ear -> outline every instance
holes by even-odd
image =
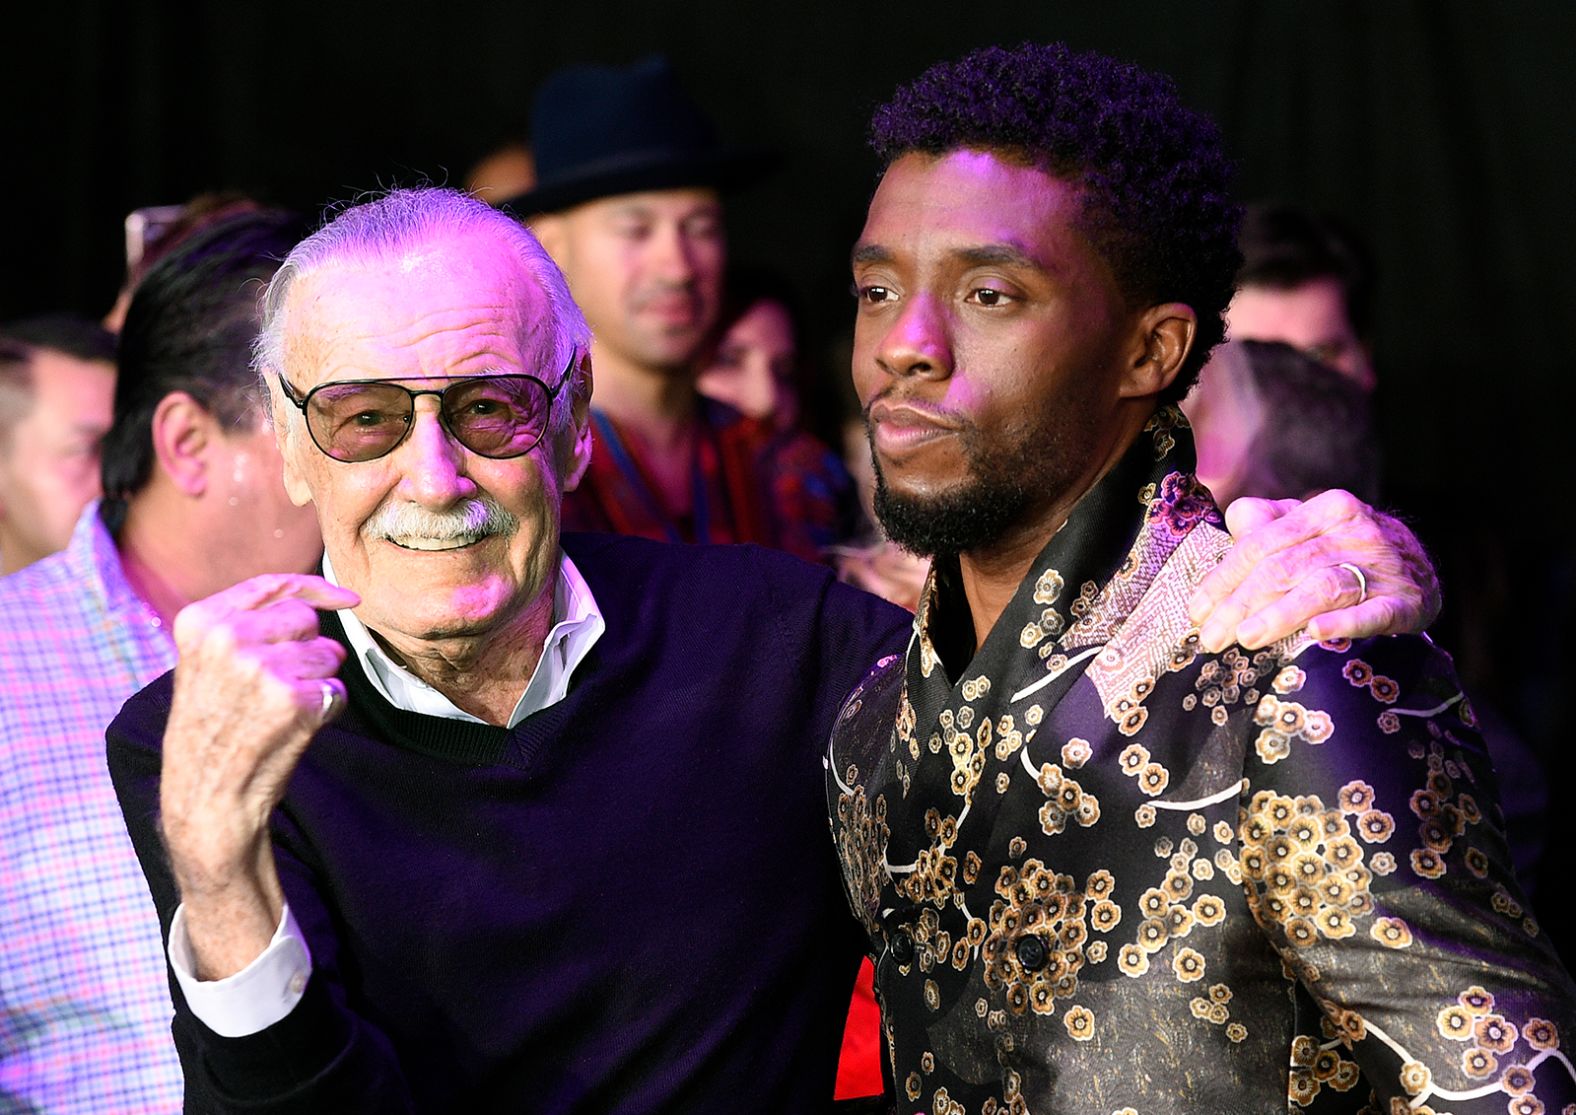
[[[207,491],[209,454],[218,432],[215,418],[192,397],[183,391],[175,391],[163,397],[156,406],[150,425],[152,447],[158,467],[176,489],[190,498],[199,498]]]
[[[1177,301],[1150,306],[1140,314],[1133,354],[1119,386],[1118,397],[1134,398],[1158,395],[1176,379],[1191,349],[1197,326],[1196,313],[1187,305]]]
[[[592,452],[590,405],[593,386],[593,378],[590,353],[582,355],[577,377],[572,387],[570,424],[564,435],[567,440],[566,459],[561,462],[562,491],[568,492],[576,489],[590,464]]]

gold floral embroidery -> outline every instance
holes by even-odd
[[[1032,731],[1026,736],[1017,726],[1014,717],[1010,714],[1005,714],[997,720],[994,752],[996,759],[1004,761],[1016,753],[1022,745],[1034,736]]]
[[[1206,966],[1205,958],[1193,948],[1182,948],[1175,953],[1172,963],[1176,977],[1183,982],[1194,982],[1203,978]]]
[[[1092,1012],[1088,1008],[1081,1006],[1074,1006],[1069,1009],[1064,1018],[1064,1024],[1068,1033],[1075,1041],[1088,1041],[1093,1038],[1095,1018]]]
[[[911,841],[924,821],[926,840],[880,880],[881,909],[892,908],[916,943],[912,962],[879,966],[883,994],[915,1024],[893,1075],[907,1095],[907,1070],[921,1067],[909,1110],[994,1115],[1054,1104],[1043,1091],[1025,1096],[1013,1068],[1052,1052],[1059,1068],[1088,1067],[1110,1038],[1144,1047],[1153,1031],[1114,1004],[1141,998],[1155,1013],[1179,1010],[1206,1049],[1255,1065],[1277,1039],[1288,993],[1317,1004],[1292,1066],[1260,1075],[1291,1098],[1256,1096],[1242,1109],[1350,1109],[1362,1100],[1331,1093],[1376,1089],[1375,1112],[1401,1091],[1407,1115],[1452,1108],[1451,1091],[1494,1089],[1493,1108],[1532,1097],[1565,1021],[1556,1004],[1524,994],[1469,988],[1407,1014],[1381,994],[1358,999],[1368,1019],[1340,1003],[1366,974],[1433,971],[1403,988],[1411,1004],[1448,967],[1427,967],[1451,941],[1430,922],[1431,904],[1470,889],[1523,934],[1537,931],[1515,890],[1495,887],[1504,865],[1470,839],[1480,818],[1475,747],[1456,746],[1468,713],[1423,713],[1448,696],[1431,675],[1416,690],[1402,643],[1386,641],[1334,665],[1346,678],[1332,686],[1326,653],[1202,652],[1186,622],[1153,654],[1131,629],[1110,626],[1124,594],[1143,582],[1153,561],[1134,547],[1111,583],[1095,586],[1066,564],[1026,586],[1041,597],[1014,616],[999,640],[1024,670],[968,667],[957,691],[944,677],[926,689],[926,724],[900,723],[896,752],[827,769],[881,782]],[[1376,742],[1384,759],[1330,780],[1348,757],[1330,750],[1336,723]],[[1138,1094],[1116,1075],[1092,1093],[1068,1090],[1062,1106],[1099,1114]],[[1048,663],[1076,671],[1084,660],[1088,674],[1035,690],[1041,704],[1008,696],[1043,678]],[[1185,592],[1138,617],[1153,632],[1184,613]],[[1225,544],[1212,527],[1193,549],[1172,553],[1165,571]],[[1268,954],[1237,920],[1248,909],[1281,952]],[[851,793],[835,820],[841,853],[848,845],[841,828],[858,809]],[[1405,869],[1460,876],[1422,889]],[[1370,1080],[1358,1071],[1353,1047],[1372,1057]],[[1026,652],[1014,644],[1028,625],[1038,642]],[[929,1071],[947,1061],[949,1093]],[[1085,965],[1110,964],[1097,988]],[[1348,657],[1350,644],[1332,640],[1324,651]],[[1141,1072],[1159,1072],[1163,1059],[1135,1061]],[[1300,988],[1277,987],[1276,966]],[[944,1031],[951,1045],[925,1056]],[[1382,910],[1376,900],[1407,890]]]
[[[1098,798],[1091,794],[1086,794],[1078,781],[1064,774],[1062,768],[1055,764],[1043,764],[1039,771],[1037,783],[1047,799],[1040,808],[1039,817],[1042,832],[1046,835],[1053,835],[1064,831],[1069,817],[1082,827],[1088,827],[1098,821],[1100,814]]]
[[[1427,1067],[1421,1063],[1414,1060],[1405,1063],[1401,1068],[1399,1078],[1402,1087],[1411,1095],[1417,1095],[1426,1091],[1431,1083],[1431,1074]]]
[[[1124,944],[1118,952],[1118,966],[1125,975],[1132,977],[1142,976],[1148,972],[1150,965],[1148,953],[1135,944]]]
[[[1333,732],[1333,724],[1327,712],[1311,710],[1296,702],[1283,701],[1272,695],[1265,695],[1259,702],[1255,711],[1254,723],[1263,729],[1254,742],[1255,751],[1266,764],[1273,764],[1289,756],[1292,741],[1300,739],[1315,745],[1324,743]]]
[[[1370,929],[1370,935],[1376,940],[1387,947],[1397,949],[1409,947],[1412,942],[1412,935],[1408,926],[1399,918],[1391,917],[1376,918]]]
[[[916,902],[941,903],[951,896],[958,880],[959,863],[951,850],[957,839],[957,819],[952,816],[942,817],[937,809],[929,809],[925,816],[925,831],[932,844],[919,852],[913,869],[898,884],[899,892]]]
[[[1085,962],[1083,945],[1087,938],[1086,894],[1077,890],[1071,877],[1053,872],[1037,859],[1029,859],[1019,869],[1004,865],[994,888],[998,896],[989,909],[987,934],[980,949],[986,987],[1004,994],[1009,1010],[1018,1015],[1032,1010],[1036,1014],[1054,1014],[1056,1000],[1072,997],[1078,986],[1077,976]]]
[[[886,821],[886,799],[878,796],[873,806],[868,802],[863,787],[858,785],[858,770],[849,769],[845,782],[856,787],[851,793],[840,794],[837,801],[836,841],[845,882],[855,911],[868,931],[873,934],[878,932],[878,915],[886,849],[890,834]]]
[[[1318,795],[1306,795],[1292,798],[1262,790],[1253,796],[1242,822],[1240,863],[1243,876],[1256,884],[1248,894],[1249,904],[1263,922],[1280,925],[1289,943],[1304,949],[1322,939],[1339,941],[1355,934],[1355,921],[1372,912],[1371,873],[1364,865],[1361,845],[1351,837],[1340,810],[1327,810]],[[1362,790],[1350,784],[1342,791],[1353,804],[1363,799]]]
[[[1535,1075],[1523,1065],[1512,1065],[1503,1072],[1500,1079],[1501,1088],[1513,1096],[1521,1096],[1531,1091],[1535,1084]]]
[[[1306,675],[1304,671],[1295,665],[1286,665],[1275,676],[1271,683],[1271,687],[1277,694],[1286,695],[1300,690],[1306,682]]]
[[[1522,1033],[1525,1040],[1537,1051],[1559,1049],[1559,1039],[1558,1030],[1554,1023],[1541,1018],[1534,1017],[1528,1019],[1523,1028]]]
[[[1299,1105],[1308,1106],[1326,1086],[1342,1093],[1354,1087],[1362,1077],[1357,1062],[1342,1057],[1340,1047],[1321,1047],[1306,1035],[1299,1035],[1293,1039],[1291,1050],[1291,1069],[1290,1098]],[[1332,1023],[1326,1026],[1327,1031],[1339,1037],[1343,1032]]]

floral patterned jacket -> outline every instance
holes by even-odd
[[[1146,1115],[1294,1112],[1576,1112],[1576,990],[1543,937],[1510,872],[1491,769],[1449,659],[1422,636],[1314,643],[1296,637],[1263,651],[1200,652],[1184,604],[1230,543],[1208,494],[1191,476],[1191,440],[1179,415],[1168,409],[1072,514],[976,654],[954,563],[938,562],[924,593],[908,655],[884,660],[843,706],[826,761],[832,827],[851,903],[869,934],[899,1111],[959,1115],[1011,1112]]]

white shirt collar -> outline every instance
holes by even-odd
[[[552,611],[553,623],[544,643],[542,655],[507,724],[512,728],[529,716],[565,698],[573,674],[605,630],[605,620],[587,584],[567,554],[561,553]],[[349,643],[368,680],[389,703],[404,711],[477,723],[484,722],[459,708],[446,697],[394,661],[377,643],[363,623],[349,610],[338,613]],[[326,553],[323,559],[323,574],[332,583],[338,584]]]

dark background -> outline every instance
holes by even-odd
[[[467,168],[500,140],[523,134],[531,96],[544,74],[567,61],[628,62],[651,50],[665,50],[728,138],[776,146],[786,159],[780,175],[730,204],[734,256],[783,269],[809,302],[812,352],[831,351],[849,316],[846,257],[873,179],[861,136],[871,107],[928,63],[985,43],[1057,38],[1173,73],[1190,101],[1217,117],[1240,164],[1244,197],[1285,199],[1335,212],[1367,235],[1380,268],[1376,347],[1388,504],[1408,515],[1435,553],[1446,579],[1447,611],[1434,633],[1456,652],[1475,698],[1498,709],[1543,755],[1555,804],[1541,892],[1558,895],[1573,766],[1564,722],[1573,596],[1572,517],[1559,490],[1576,322],[1576,231],[1568,214],[1576,170],[1576,4],[1375,0],[982,4],[462,3],[213,3],[60,0],[10,8],[0,56],[0,172],[5,232],[0,257],[0,319],[62,307],[102,313],[120,281],[121,221],[127,210],[221,188],[243,189],[306,209],[392,182],[462,182]],[[1559,904],[1539,902],[1544,923],[1569,942]]]

